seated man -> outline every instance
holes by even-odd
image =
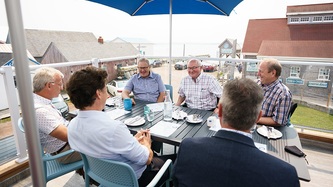
[[[222,89],[218,82],[215,78],[210,75],[202,73],[202,67],[201,62],[197,59],[192,59],[188,61],[187,67],[189,75],[182,79],[180,86],[178,91],[179,95],[178,99],[175,105],[179,106],[185,101],[186,106],[190,108],[207,110],[211,110],[217,112],[217,104],[219,99],[222,95]]]
[[[104,109],[106,100],[109,96],[107,92],[106,84],[107,78],[107,72],[103,70],[92,67],[88,67],[74,73],[67,84],[66,88],[71,100],[75,107],[79,109],[77,116],[70,121],[68,132],[69,143],[73,149],[93,157],[109,159],[124,162],[130,165],[133,169],[139,181],[140,186],[146,186],[156,174],[167,158],[175,159],[176,155],[160,157],[153,157],[153,152],[151,148],[151,136],[149,130],[140,130],[134,137],[130,132],[126,125],[120,121],[114,120],[110,118],[109,114],[102,111]]]
[[[62,83],[63,74],[59,70],[52,68],[47,67],[43,67],[36,70],[35,75],[33,79],[33,92],[34,103],[36,110],[36,119],[39,131],[41,145],[47,153],[51,153],[53,155],[58,154],[65,151],[71,149],[68,143],[67,130],[68,121],[62,117],[61,113],[59,112],[51,102],[52,98],[58,97],[60,93],[63,88],[63,81]],[[80,153],[75,152],[64,157],[59,158],[58,161],[65,164],[80,160],[81,160]]]
[[[165,87],[160,75],[153,73],[150,69],[149,61],[145,58],[141,58],[138,62],[138,66],[139,74],[136,74],[131,77],[127,84],[124,88],[122,94],[122,98],[129,98],[130,93],[133,92],[134,96],[132,100],[133,104],[135,104],[135,103],[134,99],[137,99],[146,101],[157,102],[162,102],[164,101],[165,93]]]
[[[219,111],[218,115],[220,119],[221,128],[213,137],[192,138],[184,139],[180,145],[177,158],[173,168],[173,182],[174,186],[207,186],[211,187],[224,186],[242,187],[244,186],[251,187],[264,186],[289,187],[300,186],[297,174],[295,168],[287,162],[261,151],[255,145],[250,130],[261,116],[261,104],[263,100],[263,95],[262,90],[253,80],[245,79],[235,79],[228,82],[224,85],[224,92],[221,100],[219,104]]]
[[[259,66],[259,70],[258,75],[260,79],[258,83],[264,91],[264,100],[262,106],[262,112],[263,112],[262,116],[257,123],[261,124],[275,126],[282,126],[287,125],[288,121],[288,114],[291,106],[292,100],[292,95],[288,87],[279,80],[279,76],[281,75],[282,67],[280,63],[275,59],[264,59]]]

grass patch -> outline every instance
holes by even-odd
[[[296,125],[298,125],[316,128],[321,129],[329,130],[333,130],[333,115],[313,109],[300,105],[298,105],[298,106],[293,114],[291,118],[291,122]]]

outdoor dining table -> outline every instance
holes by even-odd
[[[289,146],[294,145],[301,149],[302,149],[300,140],[296,130],[290,127],[274,127],[282,133],[282,137],[278,139],[268,139],[262,136],[255,131],[252,134],[254,142],[264,145],[266,145],[266,152],[293,165],[296,169],[299,179],[306,181],[310,181],[311,180],[306,161],[304,157],[298,157],[286,152],[283,148],[287,145]],[[189,115],[194,114],[199,114],[203,119],[201,123],[194,123],[196,124],[189,123],[185,120],[173,120],[169,122],[177,126],[177,128],[171,135],[167,136],[151,133],[152,140],[176,146],[179,146],[183,139],[193,137],[211,137],[217,132],[210,129],[207,125],[207,118],[216,114],[214,112],[178,106],[173,106],[173,111],[180,110],[185,112]],[[135,100],[136,104],[133,106],[131,111],[123,114],[124,115],[114,118],[123,122],[128,119],[137,116],[144,117],[144,106],[154,103],[140,100]],[[150,129],[163,120],[163,111],[156,111],[154,119],[151,123],[146,120],[146,122],[139,126],[128,126],[131,133],[134,134],[141,129]],[[106,106],[104,111],[109,113],[112,117],[112,112],[116,110],[124,110],[122,105],[118,108]],[[69,114],[70,119],[76,117],[76,111],[72,111]]]

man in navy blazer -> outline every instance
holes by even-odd
[[[244,78],[230,81],[225,85],[222,97],[219,104],[219,113],[220,123],[222,128],[213,137],[189,138],[182,141],[172,173],[174,186],[184,186],[193,187],[198,186],[203,187],[207,186],[212,187],[216,186],[237,187],[251,187],[249,186],[262,187],[275,186],[279,187],[300,186],[297,174],[295,169],[292,165],[259,150],[254,144],[250,130],[252,126],[256,123],[261,116],[261,106],[263,99],[262,89],[253,81],[249,79]]]

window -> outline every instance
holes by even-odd
[[[318,79],[325,80],[329,80],[329,77],[330,69],[320,68],[319,71]]]
[[[308,17],[301,17],[300,22],[309,22],[310,18]]]
[[[294,22],[295,23],[299,22],[299,18],[290,18],[290,22],[293,23]]]
[[[324,21],[328,21],[332,22],[333,20],[333,15],[328,15],[330,16],[324,16]]]
[[[316,16],[314,17],[313,18],[313,22],[322,22],[322,18],[324,18],[320,16]]]
[[[290,77],[295,77],[299,78],[300,71],[300,67],[294,66],[292,66],[290,72]]]

